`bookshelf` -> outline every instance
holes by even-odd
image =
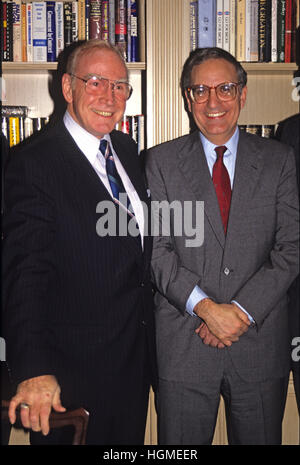
[[[189,25],[189,0],[139,0],[141,16],[142,61],[138,63],[129,63],[130,80],[134,88],[134,94],[128,102],[126,113],[131,114],[145,113],[146,117],[147,146],[150,147],[185,134],[189,133],[189,123],[182,99],[179,83],[182,67],[189,53],[190,48]],[[292,100],[292,79],[297,67],[294,63],[243,63],[248,73],[248,96],[247,103],[240,116],[240,124],[276,124],[283,119],[299,112],[299,101]],[[26,105],[30,107],[32,117],[49,116],[53,109],[53,102],[49,94],[49,84],[52,74],[57,68],[57,63],[21,63],[6,62],[2,64],[5,91],[4,105]],[[284,424],[283,436],[285,444],[297,444],[299,436],[299,425],[292,382],[290,382]],[[145,444],[156,444],[157,439],[156,418],[153,393],[151,391],[145,440]],[[226,432],[224,406],[221,401],[214,442],[216,444],[226,444]]]

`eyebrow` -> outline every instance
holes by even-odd
[[[84,76],[86,80],[92,77],[95,77],[109,80],[110,81],[124,83],[129,83],[127,79],[126,78],[116,79],[111,79],[104,76],[98,75],[100,74],[93,73],[89,73]]]

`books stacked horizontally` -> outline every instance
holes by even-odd
[[[264,137],[269,138],[273,138],[275,133],[275,125],[263,125],[253,124],[249,124],[247,125],[239,125],[240,130],[244,131]]]
[[[230,52],[238,61],[253,62],[283,62],[287,63],[296,61],[296,36],[297,0],[198,0],[190,2],[190,46],[192,50],[198,47],[220,47]]]
[[[128,62],[136,62],[140,60],[139,54],[138,1],[132,0],[94,0],[23,2],[19,0],[8,0],[1,3],[2,12],[1,43],[2,61],[31,62],[52,62],[57,61],[58,56],[63,49],[76,41],[96,38],[106,40],[119,47]]]
[[[40,130],[49,122],[49,118],[32,118],[28,116],[30,114],[28,106],[16,106],[2,105],[1,113],[2,115],[2,131],[8,141],[10,147],[18,144],[34,133]],[[130,135],[134,139],[137,144],[139,153],[145,148],[144,137],[144,115],[132,115],[134,116],[125,115],[122,120],[115,128]]]

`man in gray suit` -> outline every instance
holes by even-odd
[[[182,91],[189,111],[198,129],[190,134],[158,146],[149,151],[146,166],[148,181],[153,201],[159,204],[165,200],[170,205],[169,218],[170,235],[163,224],[164,233],[155,236],[152,265],[156,289],[156,318],[159,373],[159,387],[157,399],[160,444],[211,444],[221,395],[225,402],[229,444],[281,444],[281,427],[286,396],[291,353],[291,342],[288,335],[287,289],[297,274],[299,265],[299,212],[294,155],[292,149],[276,141],[240,132],[237,123],[240,111],[245,104],[247,92],[247,75],[241,65],[226,51],[216,48],[194,50],[185,63],[181,79]],[[175,234],[179,224],[184,225],[189,220],[196,233],[203,227],[203,241],[201,245],[188,239],[183,226],[183,235]],[[203,222],[199,221],[199,201],[204,205]],[[158,208],[159,223],[166,223],[162,209]],[[182,215],[174,208],[175,202],[182,204]],[[187,212],[183,209],[188,203],[193,206]]]

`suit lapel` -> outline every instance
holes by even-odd
[[[224,247],[225,241],[225,237],[217,198],[210,174],[205,155],[199,135],[198,131],[194,131],[185,141],[181,141],[184,145],[178,149],[179,167],[183,174],[186,180],[185,184],[193,193],[198,201],[204,201],[204,211],[208,221],[218,240],[221,246]]]
[[[254,139],[249,137],[240,131],[238,146],[233,187],[228,225],[227,238],[231,233],[235,234],[239,231],[240,217],[243,211],[247,208],[249,201],[253,196],[256,185],[259,178],[262,165],[261,157],[258,153]]]
[[[84,196],[89,196],[91,201],[95,202],[95,216],[96,214],[96,206],[98,202],[105,200],[111,200],[111,196],[99,178],[96,172],[87,159],[77,146],[62,123],[61,131],[59,131],[59,136],[61,140],[63,149],[62,151],[62,155],[65,160],[72,175],[72,182],[74,182],[74,189],[77,189],[82,192]],[[130,168],[131,162],[127,163],[126,161],[130,156],[130,152],[124,148],[124,144],[116,144],[112,142],[126,171],[132,182],[131,172],[135,171],[131,168],[127,172],[127,164]],[[141,255],[142,250],[138,240],[128,240],[129,237],[119,236],[120,243],[122,243],[126,249],[130,248],[133,253]],[[117,222],[118,220],[118,206],[117,208]],[[96,215],[95,217],[95,226],[96,224]]]

